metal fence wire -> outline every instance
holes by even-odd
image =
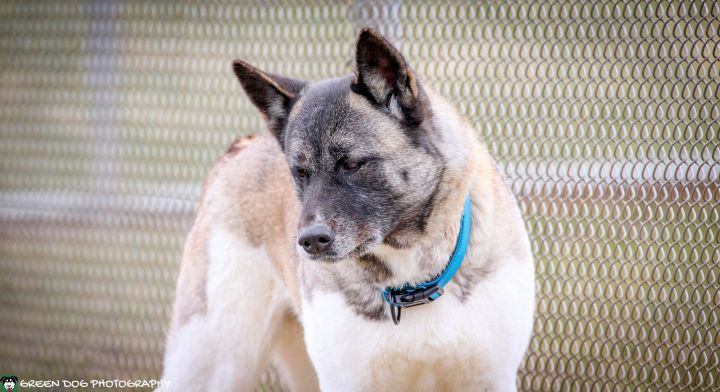
[[[537,267],[537,315],[531,344],[517,381],[524,391],[719,390],[720,366],[720,104],[720,5],[715,1],[615,1],[369,2],[297,1],[283,5],[258,2],[45,1],[7,0],[0,2],[0,338],[0,373],[14,373],[22,379],[158,379],[183,241],[190,226],[203,178],[213,162],[237,135],[264,131],[262,120],[245,97],[231,71],[230,60],[239,57],[271,72],[314,80],[350,73],[356,29],[372,25],[395,42],[421,77],[457,105],[496,156],[527,220]],[[282,389],[271,371],[260,389]]]

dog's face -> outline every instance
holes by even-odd
[[[249,96],[264,115],[284,151],[302,207],[298,226],[298,244],[311,258],[332,260],[366,253],[382,241],[403,246],[402,239],[415,232],[422,232],[431,203],[443,170],[443,159],[431,143],[427,97],[400,53],[374,31],[364,30],[358,38],[355,75],[310,84],[264,73],[241,61],[234,62],[236,73]]]

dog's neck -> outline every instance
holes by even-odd
[[[470,128],[461,123],[460,118],[451,107],[438,97],[433,97],[436,101],[434,106],[442,108],[442,112],[433,115],[433,127],[440,132],[436,142],[443,154],[446,164],[438,188],[428,206],[430,213],[426,219],[423,233],[408,233],[391,242],[386,241],[372,250],[373,254],[387,266],[391,273],[388,282],[384,282],[387,286],[398,287],[408,283],[413,284],[429,280],[439,275],[446,267],[456,245],[465,198],[470,194],[473,205],[481,204],[477,197],[482,195],[472,195],[471,186],[473,182],[476,152],[478,144],[473,135],[466,131]]]
[[[398,287],[408,284],[414,284],[429,280],[439,275],[446,267],[456,245],[466,192],[461,191],[446,195],[444,200],[434,205],[433,210],[428,218],[423,235],[412,235],[412,245],[399,247],[394,244],[383,243],[372,250],[373,255],[383,262],[391,272],[388,281],[382,282],[385,286]]]

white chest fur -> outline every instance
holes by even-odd
[[[308,351],[319,376],[322,390],[329,391],[392,390],[515,390],[516,373],[528,344],[533,322],[534,296],[533,263],[509,260],[504,266],[477,284],[469,298],[463,302],[451,295],[444,296],[435,302],[405,310],[400,325],[396,326],[390,320],[378,321],[367,320],[353,312],[339,292],[315,291],[311,299],[303,298],[303,321]]]

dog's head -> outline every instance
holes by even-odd
[[[443,158],[434,146],[429,99],[414,73],[400,53],[379,34],[369,29],[363,29],[359,35],[356,48],[355,75],[309,83],[263,72],[240,60],[233,62],[235,72],[249,97],[264,115],[270,130],[277,138],[285,154],[302,207],[298,226],[298,244],[311,258],[330,260],[367,253],[373,246],[383,242],[403,247],[411,234],[423,231],[429,208],[443,171]]]
[[[11,376],[3,376],[0,380],[4,386],[5,390],[10,390],[14,389],[18,381],[18,377],[10,375]]]

